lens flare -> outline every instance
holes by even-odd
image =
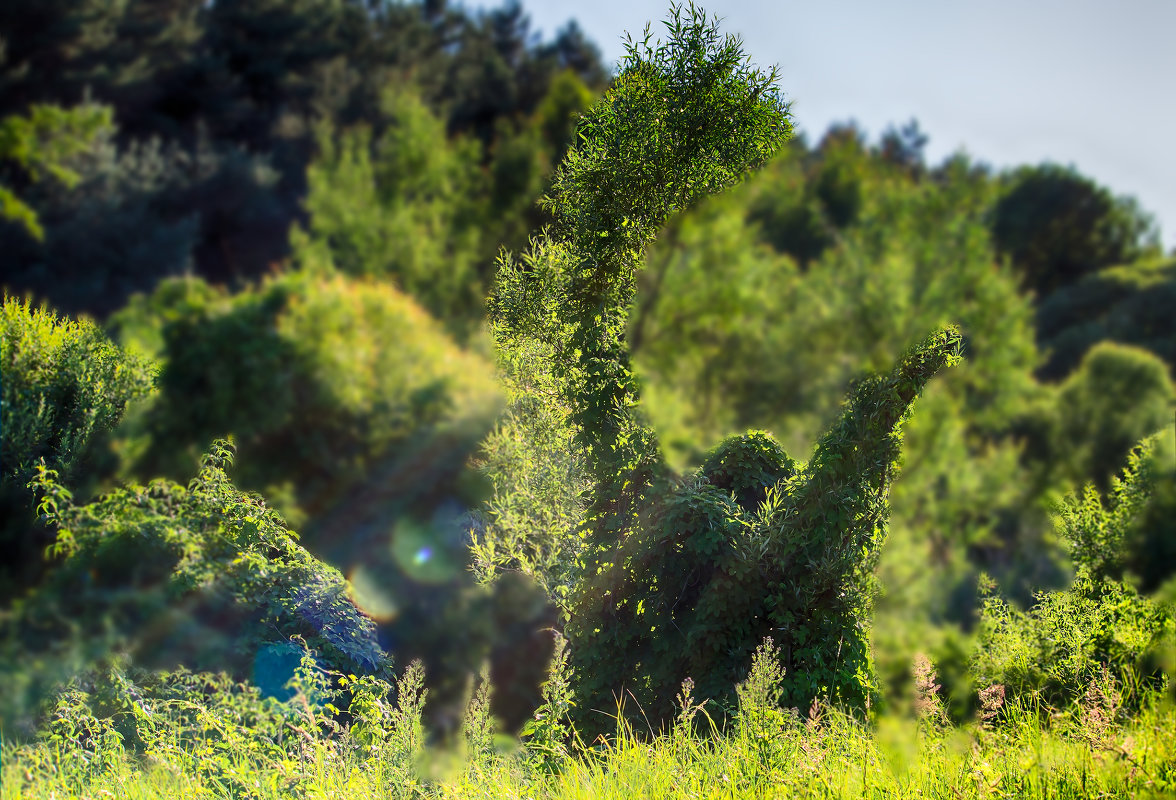
[[[404,576],[418,583],[433,584],[446,583],[459,575],[461,569],[446,546],[448,529],[431,523],[405,519],[398,522],[393,532],[391,544],[391,553],[393,560]]]
[[[357,608],[377,622],[385,623],[394,620],[399,614],[399,607],[393,598],[383,587],[386,582],[381,580],[379,574],[361,565],[354,567],[349,576],[351,597]]]

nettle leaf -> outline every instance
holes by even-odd
[[[60,536],[69,543],[49,580],[31,596],[23,609],[30,629],[29,647],[58,647],[76,631],[84,631],[81,650],[95,656],[117,650],[129,654],[146,666],[223,670],[245,677],[251,674],[255,654],[269,643],[300,639],[331,669],[367,674],[384,672],[391,663],[377,642],[374,622],[355,607],[343,576],[298,545],[282,520],[258,496],[243,493],[232,485],[223,469],[232,453],[220,443],[203,462],[198,476],[186,487],[160,481],[146,487],[130,484],[85,504],[59,507]]]

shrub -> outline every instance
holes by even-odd
[[[1059,706],[1080,701],[1092,684],[1102,681],[1105,672],[1124,689],[1128,703],[1138,706],[1148,694],[1145,690],[1162,686],[1167,679],[1159,667],[1159,650],[1176,645],[1176,617],[1170,602],[1140,594],[1125,574],[1131,554],[1129,545],[1140,522],[1146,519],[1150,496],[1159,475],[1150,457],[1159,437],[1144,441],[1133,453],[1121,479],[1115,478],[1105,501],[1092,484],[1087,486],[1081,495],[1064,501],[1054,521],[1059,535],[1069,542],[1078,573],[1070,587],[1061,591],[1038,593],[1034,606],[1023,612],[994,596],[985,599],[971,667],[978,686],[1003,685],[1011,695],[1041,694],[1047,702]]]
[[[344,577],[299,546],[281,518],[259,497],[236,490],[225,473],[233,455],[225,443],[217,443],[203,459],[200,472],[186,487],[166,481],[121,487],[85,505],[73,505],[51,470],[41,468],[35,482],[42,497],[39,511],[58,531],[52,553],[61,560],[38,588],[18,604],[6,622],[0,669],[17,707],[4,709],[5,719],[20,720],[61,682],[114,653],[123,653],[141,668],[170,669],[180,665],[200,671],[226,671],[239,680],[274,683],[263,667],[282,668],[281,659],[264,659],[265,648],[301,637],[325,666],[342,672],[380,674],[388,667],[387,658],[376,640],[376,625],[356,608]],[[281,687],[293,672],[275,681]]]
[[[1087,352],[1079,367],[1060,387],[1052,433],[1054,462],[1075,485],[1090,479],[1103,490],[1136,443],[1171,420],[1176,403],[1176,387],[1169,376],[1168,366],[1159,357],[1137,347],[1108,341],[1098,343]]]
[[[42,553],[53,537],[31,514],[34,502],[26,487],[39,463],[56,472],[64,485],[84,490],[92,487],[94,473],[111,467],[103,462],[103,447],[131,401],[149,394],[156,369],[145,359],[127,353],[109,341],[93,322],[62,319],[51,311],[5,296],[0,315],[0,438],[0,547],[6,554],[0,573],[0,604],[41,575]]]
[[[862,706],[872,691],[867,626],[870,597],[869,567],[883,538],[887,495],[900,445],[897,428],[920,389],[939,369],[958,360],[961,336],[953,328],[937,332],[903,358],[889,375],[864,380],[807,465],[795,465],[766,433],[725,442],[700,473],[679,482],[669,473],[652,431],[635,412],[640,391],[623,338],[641,252],[670,214],[733,184],[767,158],[790,134],[788,115],[770,74],[748,66],[737,39],[723,36],[694,6],[672,9],[666,43],[631,43],[620,75],[601,101],[582,117],[578,142],[557,172],[547,204],[557,222],[522,264],[503,258],[492,306],[500,348],[516,352],[534,348],[550,353],[552,376],[591,482],[566,626],[582,723],[591,730],[593,709],[611,709],[611,697],[630,692],[650,718],[670,720],[681,679],[692,676],[703,697],[730,702],[731,686],[745,674],[753,650],[769,634],[779,637],[786,674],[780,691],[784,703],[806,706],[816,696]]]
[[[1176,364],[1176,324],[1170,311],[1176,304],[1176,260],[1169,259],[1160,261],[1144,260],[1127,265],[1105,268],[1042,298],[1036,312],[1037,334],[1043,350],[1049,353],[1048,361],[1040,369],[1041,376],[1054,380],[1063,378],[1078,366],[1084,354],[1098,342],[1106,340],[1135,345],[1155,353],[1169,365]]]

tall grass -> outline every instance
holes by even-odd
[[[745,704],[728,731],[719,733],[687,693],[685,709],[674,728],[654,736],[619,721],[614,735],[576,747],[557,770],[516,741],[499,738],[487,747],[483,711],[473,713],[474,745],[416,749],[405,770],[404,738],[357,742],[350,733],[336,737],[295,734],[281,751],[250,745],[247,735],[232,749],[218,751],[215,770],[192,759],[201,743],[191,743],[185,750],[130,752],[115,735],[82,741],[45,739],[33,745],[4,747],[1,800],[21,798],[116,797],[121,799],[195,797],[276,798],[739,798],[991,798],[1170,797],[1176,795],[1176,708],[1158,694],[1128,723],[1114,719],[1101,699],[1092,695],[1069,711],[1049,714],[1031,700],[1010,701],[985,720],[957,727],[926,716],[886,716],[867,722],[841,711],[815,706],[804,714]]]

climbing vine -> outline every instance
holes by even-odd
[[[624,333],[643,252],[669,216],[702,197],[730,187],[767,160],[792,134],[788,108],[776,85],[777,74],[751,66],[737,37],[720,35],[716,22],[692,5],[671,8],[666,41],[630,39],[619,76],[604,97],[586,113],[545,202],[555,221],[521,262],[504,255],[491,305],[497,342],[504,352],[537,347],[550,354],[550,371],[590,477],[566,625],[580,713],[590,725],[591,710],[615,711],[615,697],[631,693],[645,714],[669,720],[679,683],[691,676],[701,696],[727,703],[758,644],[769,634],[779,645],[784,668],[783,703],[806,706],[817,695],[858,706],[874,691],[867,639],[872,561],[884,538],[888,495],[900,448],[899,425],[928,379],[960,358],[961,338],[955,328],[937,331],[903,357],[889,374],[862,380],[807,465],[791,459],[768,433],[756,432],[722,442],[697,472],[678,478],[667,467],[653,430],[640,418],[640,383],[631,365]]]

